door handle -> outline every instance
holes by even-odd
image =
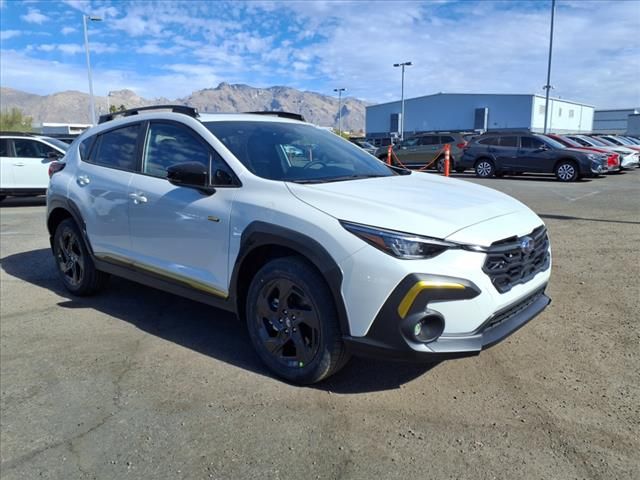
[[[148,202],[148,201],[147,197],[143,194],[132,193],[128,195],[133,201],[133,203],[137,205],[140,204],[144,204]]]
[[[90,182],[90,180],[88,176],[84,175],[81,175],[77,177],[77,182],[80,186],[84,186],[89,184]]]
[[[13,163],[14,166],[18,166],[20,167],[25,166],[25,163],[23,162],[16,162],[18,163]]]

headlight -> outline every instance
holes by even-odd
[[[427,237],[420,236],[347,222],[341,221],[343,227],[366,242],[384,252],[397,258],[406,259],[425,259],[434,257],[448,249],[453,248],[460,248],[461,246],[457,244]]]

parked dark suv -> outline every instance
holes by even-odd
[[[479,177],[501,176],[506,174],[527,172],[540,173],[554,173],[558,180],[565,182],[575,181],[582,177],[594,177],[599,175],[604,171],[606,164],[606,155],[586,152],[566,147],[553,139],[540,135],[529,133],[507,133],[495,134],[482,135],[471,140],[465,149],[461,159],[456,163],[456,168],[473,168]]]

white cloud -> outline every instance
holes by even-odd
[[[61,32],[63,35],[67,35],[73,33],[77,31],[77,29],[72,27],[65,27],[63,28],[62,28]]]
[[[41,13],[38,9],[29,8],[27,14],[21,16],[20,18],[28,23],[41,24],[50,19]]]
[[[6,40],[17,37],[23,34],[23,32],[18,30],[2,30],[4,31],[0,31],[0,40]]]

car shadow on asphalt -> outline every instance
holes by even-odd
[[[572,216],[563,215],[549,214],[540,213],[538,214],[539,218],[565,221],[580,221],[597,222],[612,223],[623,224],[640,225],[640,222],[629,221],[623,220],[599,219],[595,218],[588,218]]]
[[[42,206],[46,205],[46,196],[36,196],[34,197],[10,197],[5,199],[0,202],[0,208],[12,208],[19,207],[38,206]]]
[[[7,256],[0,261],[2,269],[8,274],[30,284],[49,290],[66,299],[56,305],[68,310],[89,308],[131,324],[143,331],[197,352],[246,370],[275,379],[259,360],[250,343],[245,325],[232,314],[219,309],[120,278],[113,276],[106,289],[97,295],[89,297],[74,297],[67,292],[58,276],[50,249],[40,249]],[[345,368],[325,381],[312,386],[312,388],[338,393],[351,394],[397,389],[402,385],[422,375],[436,365],[395,363],[356,358],[352,358]]]

